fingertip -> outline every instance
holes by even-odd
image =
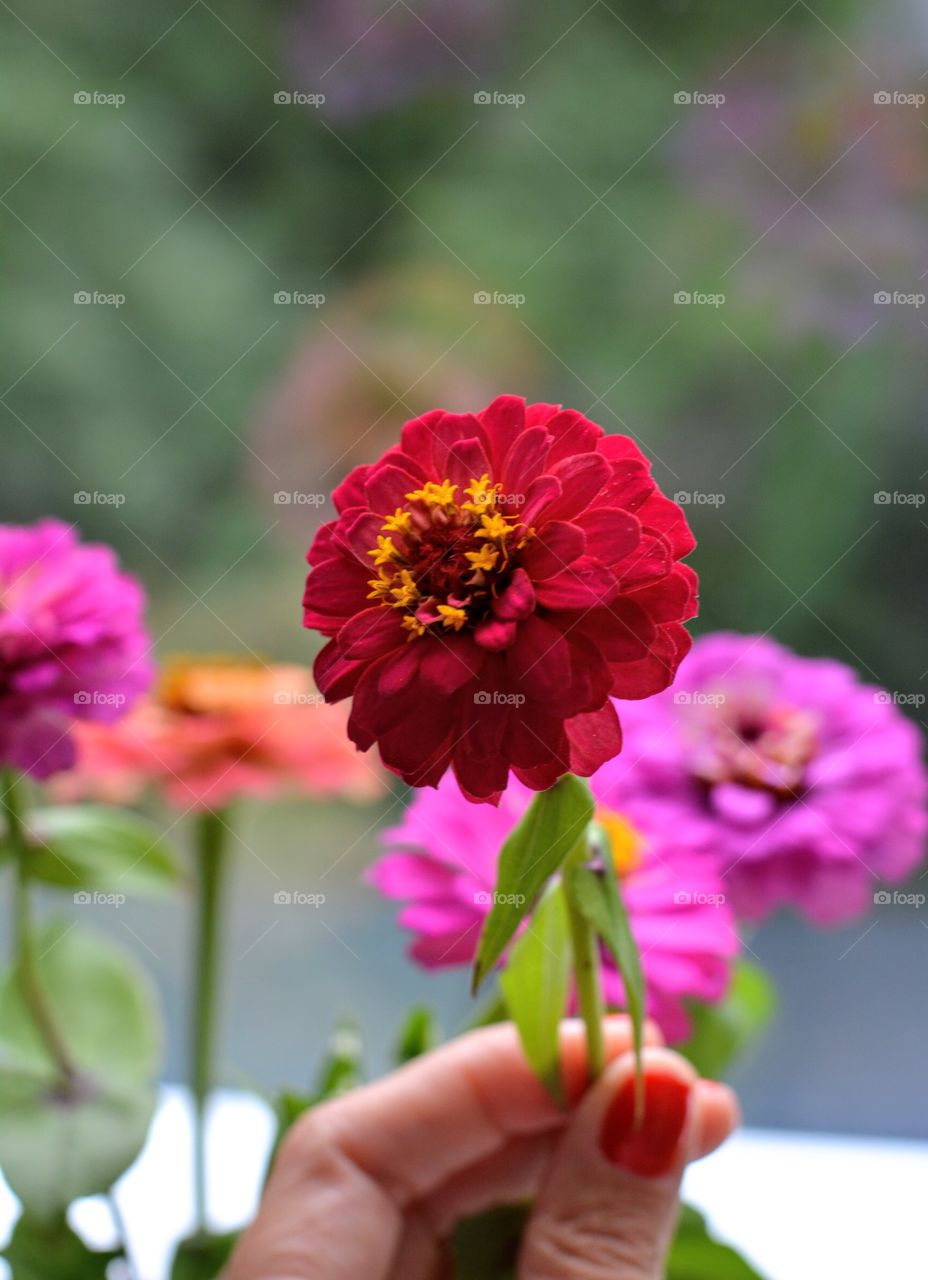
[[[741,1111],[739,1102],[733,1090],[724,1083],[707,1080],[699,1080],[694,1091],[694,1108],[693,1137],[690,1156],[691,1160],[701,1159],[718,1149],[731,1135],[741,1122]]]

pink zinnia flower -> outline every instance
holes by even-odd
[[[119,571],[114,553],[106,546],[79,543],[73,527],[54,519],[44,519],[31,526],[0,525],[0,763],[43,778],[71,766],[75,753],[71,732],[75,720],[109,722],[118,719],[149,683],[152,671],[146,657],[149,641],[143,626],[144,595],[136,580]]]
[[[926,778],[918,732],[885,692],[860,682],[853,670],[838,661],[802,658],[768,638],[721,633],[698,639],[672,690],[634,708],[624,718],[627,745],[620,761],[610,762],[596,779],[601,795],[672,836],[678,844],[716,859],[737,914],[759,920],[781,905],[792,905],[819,925],[845,921],[873,904],[873,880],[900,881],[922,858],[926,823]]]
[[[532,800],[532,791],[516,782],[510,785],[496,810],[471,805],[448,775],[435,790],[418,792],[399,826],[384,835],[388,850],[367,875],[385,896],[407,901],[398,919],[416,935],[410,955],[427,969],[472,963],[483,923],[491,907],[500,848]],[[688,1034],[687,998],[716,1002],[726,991],[731,960],[740,947],[716,872],[709,860],[677,851],[670,841],[652,839],[644,823],[633,827],[622,815],[600,804],[597,813],[623,884],[623,892],[646,978],[648,1012],[671,1040],[680,1040]],[[624,999],[621,980],[608,957],[604,969],[604,990],[609,1003],[622,1008]]]
[[[502,395],[478,415],[433,411],[404,425],[400,444],[372,466],[357,467],[333,495],[338,517],[320,530],[309,553],[310,571],[305,596],[305,624],[331,638],[314,665],[317,683],[330,702],[354,696],[348,734],[362,751],[378,742],[384,763],[412,786],[436,785],[450,765],[468,799],[497,802],[511,773],[529,787],[542,791],[567,771],[586,776],[621,749],[620,724],[610,697],[643,698],[669,685],[691,641],[682,623],[696,612],[696,575],[679,562],[695,545],[680,508],[657,489],[647,461],[630,438],[609,435],[578,412]]]
[[[266,798],[289,791],[322,797],[337,796],[363,801],[379,798],[385,791],[385,778],[375,764],[360,757],[345,737],[346,714],[339,708],[329,708],[313,690],[304,668],[232,659],[175,659],[165,666],[156,695],[115,727],[83,726],[78,736],[79,753],[76,771],[61,779],[57,793],[63,797],[91,796],[111,802],[132,803],[150,786],[161,791],[168,803],[182,809],[219,808],[242,796]]]

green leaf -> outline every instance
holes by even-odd
[[[581,865],[570,870],[569,877],[569,890],[579,909],[609,950],[622,978],[627,1008],[632,1024],[638,1077],[641,1081],[641,1058],[645,1009],[645,983],[638,948],[633,935],[612,858],[606,855],[603,859],[604,870],[601,874]]]
[[[151,987],[130,953],[90,931],[80,930],[71,922],[56,922],[36,933],[37,976],[58,1027],[79,1072],[79,1081],[74,1093],[63,1093],[54,1067],[24,1005],[15,973],[9,972],[0,981],[0,1166],[15,1193],[34,1217],[50,1220],[61,1215],[75,1198],[104,1192],[133,1161],[144,1143],[155,1102],[154,1080],[160,1057],[160,1028]]]
[[[38,1220],[25,1213],[18,1221],[12,1237],[3,1252],[3,1257],[10,1266],[13,1280],[106,1280],[108,1265],[122,1254],[113,1251],[101,1252],[91,1251],[71,1229],[63,1217],[51,1222]]]
[[[440,1041],[440,1033],[432,1012],[424,1006],[417,1006],[411,1010],[401,1029],[396,1046],[394,1055],[397,1065],[402,1065],[429,1051]]]
[[[593,803],[588,785],[572,775],[565,775],[550,789],[537,795],[501,851],[493,904],[481,934],[473,975],[472,989],[474,994],[498,960],[549,878],[560,868],[583,834],[593,816]]]
[[[170,1275],[171,1280],[215,1280],[230,1259],[240,1233],[227,1233],[229,1234],[191,1237],[181,1242],[177,1247]]]
[[[733,1062],[760,1033],[776,1010],[776,991],[770,979],[760,967],[744,960],[738,960],[734,965],[730,988],[724,999],[717,1004],[691,1003],[689,1007],[693,1029],[690,1039],[677,1049],[692,1062],[700,1074],[715,1079],[720,1079]]]
[[[330,1037],[315,1089],[312,1093],[302,1093],[291,1090],[282,1091],[273,1102],[277,1121],[277,1130],[273,1150],[267,1166],[270,1171],[284,1137],[301,1115],[320,1103],[357,1087],[365,1082],[363,1067],[363,1042],[357,1026],[350,1022],[343,1022],[335,1028]]]
[[[176,851],[156,826],[131,811],[94,805],[52,806],[32,811],[26,819],[25,832],[32,848],[28,863],[30,876],[73,891],[100,890],[115,894],[164,894],[182,880],[182,866]]]
[[[571,959],[570,934],[567,910],[561,885],[550,886],[527,927],[515,943],[500,982],[510,1016],[516,1024],[527,1060],[549,1092],[560,1105],[564,1099],[560,1070],[559,1026],[567,1005]]]
[[[328,1042],[326,1055],[317,1082],[315,1101],[319,1102],[348,1091],[364,1083],[363,1060],[363,1041],[357,1024],[344,1020],[333,1031]]]
[[[708,1233],[704,1218],[690,1206],[683,1206],[677,1232],[667,1264],[666,1280],[765,1280],[762,1276],[733,1249],[714,1240]]]
[[[452,1241],[454,1260],[453,1280],[515,1280],[518,1256],[524,1231],[530,1211],[530,1206],[516,1205],[499,1207],[461,1221],[454,1230]]]

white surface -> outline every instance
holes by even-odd
[[[687,1172],[685,1197],[707,1214],[716,1234],[739,1248],[769,1280],[926,1280],[928,1247],[922,1231],[928,1187],[928,1144],[881,1141],[755,1130],[737,1134],[723,1149]],[[145,1149],[135,1167],[118,1183],[117,1198],[130,1235],[139,1280],[164,1280],[174,1244],[189,1231],[192,1194],[190,1118],[184,1096],[179,1089],[166,1089]],[[249,1095],[228,1093],[218,1096],[211,1115],[208,1152],[211,1180],[211,1224],[218,1230],[234,1229],[249,1220],[257,1200],[274,1127],[270,1112],[263,1102]],[[86,1200],[76,1205],[71,1222],[90,1243],[103,1247],[114,1243],[112,1222],[104,1200]],[[16,1201],[0,1182],[0,1241],[7,1238],[16,1214]]]

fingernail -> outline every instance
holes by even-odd
[[[674,1158],[686,1121],[690,1090],[688,1083],[670,1074],[648,1074],[645,1078],[643,1115],[640,1124],[636,1125],[635,1078],[625,1080],[606,1111],[600,1135],[600,1147],[608,1160],[640,1176],[657,1177],[667,1172],[674,1162]]]

